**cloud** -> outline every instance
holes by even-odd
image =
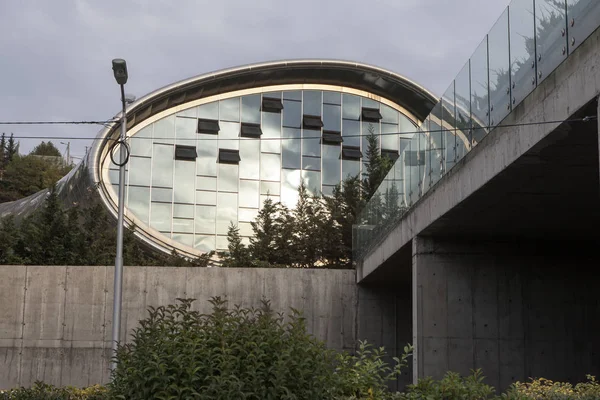
[[[376,65],[399,73],[416,81],[440,96],[506,7],[508,0],[375,0],[368,2],[349,0],[309,0],[297,1],[263,0],[248,1],[238,0],[207,1],[201,0],[55,0],[1,1],[0,8],[0,50],[2,57],[0,120],[77,120],[110,118],[119,110],[119,93],[110,68],[111,58],[124,57],[131,71],[127,90],[139,97],[169,83],[207,72],[250,63],[290,58],[327,58],[351,60]],[[74,138],[94,137],[99,127],[89,126],[64,127],[60,126],[24,127],[0,127],[0,131],[13,132],[18,135],[63,136],[72,137],[72,153],[81,155],[90,142]],[[22,140],[22,150],[29,151],[38,140]]]

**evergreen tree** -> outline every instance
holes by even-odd
[[[46,156],[58,157],[62,157],[62,155],[57,147],[50,141],[48,142],[43,141],[35,147],[30,153],[31,155]]]
[[[16,143],[14,139],[14,135],[11,133],[10,137],[6,146],[6,163],[11,162],[16,155],[18,155],[18,151],[19,147],[18,143]]]
[[[234,268],[237,267],[247,267],[251,266],[251,260],[248,248],[242,243],[242,239],[240,235],[238,226],[231,222],[229,227],[227,236],[228,238],[228,252],[221,255],[223,260],[222,266]]]
[[[0,170],[4,170],[5,167],[7,162],[6,157],[6,148],[7,144],[5,132],[4,134],[3,132],[0,141]]]
[[[12,216],[9,216],[2,220],[0,224],[0,264],[5,265],[18,264],[22,263],[22,260],[16,252],[16,246],[19,240],[19,232]]]
[[[366,171],[363,174],[363,185],[364,195],[367,200],[372,197],[394,163],[387,157],[381,156],[379,148],[379,141],[378,137],[375,133],[374,126],[369,123],[369,134],[366,138],[367,142],[366,159],[365,163],[366,167]]]

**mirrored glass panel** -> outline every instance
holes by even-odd
[[[280,154],[269,154],[263,153],[261,156],[261,167],[260,176],[261,180],[274,181],[278,181],[280,178],[280,167],[281,169],[280,160]]]
[[[189,162],[176,160],[175,163],[174,186],[174,202],[181,203],[194,203],[195,197],[195,164]]]
[[[380,107],[380,103],[377,101],[368,98],[362,97],[362,107],[365,108],[379,109]]]
[[[252,123],[260,124],[261,115],[260,113],[261,101],[261,94],[252,95],[242,96],[241,101],[242,110],[241,117],[241,122]]]
[[[196,171],[197,175],[214,176],[218,175],[217,174],[218,141],[216,135],[204,134],[198,134],[197,149]]]
[[[341,108],[339,105],[323,104],[323,130],[334,131],[341,132]]]
[[[239,207],[255,208],[259,208],[259,181],[247,180],[241,180],[240,183],[239,194],[240,192],[239,203]]]
[[[218,143],[219,148],[224,149],[228,149],[239,150],[239,140],[240,124],[232,122],[220,122],[220,131],[218,137],[219,138]]]
[[[342,94],[342,114],[344,119],[359,120],[360,118],[360,113],[361,109],[360,104],[360,97],[358,96],[347,94]]]
[[[488,37],[489,59],[489,79],[490,101],[490,125],[493,127],[502,121],[510,111],[511,107],[510,86],[510,64],[509,47],[508,24],[508,9],[506,9],[489,33]]]
[[[510,24],[510,39],[511,69],[513,108],[517,105],[535,88],[536,82],[536,71],[534,37],[534,17],[533,0],[514,0],[509,4]]]
[[[328,91],[324,91],[323,94],[323,103],[330,104],[341,105],[341,94],[340,92]]]
[[[322,101],[321,98],[321,91],[304,90],[303,93],[303,115],[311,115],[320,116],[321,114]]]
[[[281,114],[276,113],[262,112],[262,130],[263,134],[261,138],[261,152],[275,153],[279,154],[281,151]]]
[[[381,123],[381,148],[391,150],[398,150],[399,126],[396,124]]]
[[[195,146],[197,125],[197,119],[187,117],[177,116],[175,120],[175,124],[176,144],[188,146]]]
[[[234,164],[230,164],[218,163],[218,170],[217,187],[219,192],[238,192],[239,172],[239,166]]]
[[[167,202],[171,203],[173,200],[173,189],[172,189],[153,187],[151,190],[151,201],[154,202]]]
[[[155,186],[171,188],[173,180],[174,156],[174,145],[155,144],[153,146],[152,169],[152,186]]]
[[[353,120],[342,120],[342,131],[343,141],[344,145],[357,147],[360,146],[360,122]]]
[[[216,240],[215,236],[199,235],[195,235],[194,246],[197,249],[204,252],[208,252],[214,250],[216,247]]]
[[[488,45],[486,37],[477,48],[471,58],[471,74],[471,82],[470,86],[471,90],[471,105],[472,127],[472,141],[474,145],[478,143],[488,134],[489,118],[489,103],[488,80]]]
[[[302,152],[303,156],[320,156],[321,140],[321,130],[313,130],[303,129],[302,134],[303,134],[302,143]]]
[[[209,205],[216,205],[216,192],[212,191],[196,191],[196,204]]]
[[[197,176],[196,179],[196,190],[216,190],[217,188],[217,182],[216,178],[212,177]]]
[[[136,133],[130,140],[130,148],[132,156],[139,156],[150,157],[152,154],[152,135],[153,125],[149,125]]]
[[[240,152],[239,173],[241,179],[259,179],[260,164],[259,160],[260,154],[260,141],[255,139],[247,139],[243,138],[240,142]]]
[[[398,114],[399,114],[396,110],[389,106],[384,104],[381,104],[380,111],[382,118],[381,122],[386,123],[394,124],[398,124]]]
[[[265,195],[280,195],[280,184],[279,182],[275,182],[261,181],[260,184],[260,194]]]
[[[196,206],[195,223],[195,232],[205,234],[216,234],[216,206]]]
[[[230,222],[237,224],[238,194],[236,193],[218,193],[217,198],[217,207],[216,222],[217,234],[222,234],[226,235]]]
[[[300,128],[302,119],[302,103],[297,101],[290,101],[284,100],[283,103],[284,107],[283,111],[283,126],[286,127]]]
[[[201,104],[198,108],[198,118],[207,119],[218,120],[219,118],[219,102],[213,102],[202,105]]]
[[[301,178],[301,170],[293,170],[283,169],[281,172],[281,201],[285,206],[290,207],[295,207],[298,198],[298,194],[297,190],[300,184]]]
[[[194,217],[194,205],[192,204],[174,204],[173,213],[173,217],[178,218],[184,218],[193,219]]]
[[[339,145],[323,145],[322,173],[323,185],[334,185],[338,184],[341,180],[341,163],[340,161],[341,149]]]
[[[349,177],[354,177],[359,175],[360,173],[360,163],[359,161],[351,160],[342,160],[342,178],[345,179]]]
[[[159,203],[151,202],[151,215],[150,226],[155,229],[162,232],[171,232],[172,214],[172,204],[168,203]]]
[[[154,143],[173,143],[173,139],[175,135],[175,115],[171,115],[161,119],[157,121],[153,124],[153,139]]]
[[[193,233],[194,227],[194,219],[189,219],[173,218],[173,232],[182,233]],[[173,239],[176,240],[178,239],[175,239],[176,235],[173,235]],[[191,246],[191,244],[183,243],[189,245],[187,246]]]
[[[321,173],[317,171],[312,171],[302,170],[302,178],[304,182],[309,193],[313,195],[320,193],[321,185]]]
[[[318,157],[314,157],[304,156],[302,161],[303,165],[302,168],[305,170],[309,170],[320,171],[321,169],[321,159]]]
[[[294,100],[301,101],[302,99],[302,91],[298,90],[294,91],[284,91],[283,94],[283,99]]]
[[[258,215],[258,208],[254,209],[244,208],[239,208],[238,211],[238,217],[239,221],[248,222],[254,222],[256,219]]]
[[[172,236],[173,240],[187,246],[191,247],[193,244],[193,235],[191,234],[177,233],[176,235],[175,232]]]
[[[297,169],[301,168],[301,130],[292,128],[283,128],[283,137],[287,139],[282,140],[282,167],[285,168]]]
[[[129,176],[129,184],[134,185],[146,186],[150,186],[150,181],[151,181],[149,172],[151,168],[151,158],[133,157],[132,155],[129,160],[130,165]]]
[[[137,218],[145,224],[148,224],[149,218],[150,189],[149,187],[143,187],[129,186],[128,191],[128,196],[127,206],[128,210],[132,212]]]
[[[219,101],[219,119],[222,121],[226,121],[239,122],[240,118],[240,97],[223,100]]]

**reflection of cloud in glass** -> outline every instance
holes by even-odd
[[[300,170],[291,170],[283,169],[282,174],[281,202],[288,207],[295,207],[298,198],[298,194],[297,189],[300,184],[301,172]]]

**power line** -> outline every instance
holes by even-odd
[[[557,120],[498,125],[492,126],[481,126],[466,128],[443,128],[428,130],[419,129],[414,131],[394,132],[388,132],[376,134],[378,136],[420,134],[427,134],[445,132],[452,133],[456,131],[466,131],[466,132],[484,129],[488,130],[492,130],[515,127],[538,126],[543,125],[582,122],[590,122],[597,119],[597,116],[585,116],[585,117],[563,120]],[[127,137],[129,139],[134,138],[137,140],[144,139],[142,140],[186,141],[245,141],[258,140],[262,141],[277,140],[299,140],[322,139],[321,135],[317,136],[301,137],[263,137],[255,139],[242,137],[226,138],[221,137],[209,138],[178,138],[174,136],[168,137],[144,137],[135,135]],[[13,135],[13,138],[18,139],[71,140],[112,141],[119,140],[114,138],[79,137],[65,136],[44,136],[22,135]],[[108,121],[75,121],[53,122],[57,124],[62,124],[66,123],[75,124],[93,123],[102,124],[114,122],[119,122],[110,120]],[[367,137],[371,134],[354,134],[350,135],[342,135],[342,138],[354,138]],[[15,122],[12,124],[35,124],[35,122]],[[301,129],[296,127],[283,127],[291,129]],[[0,121],[0,125],[8,123]],[[218,136],[212,134],[205,135]]]
[[[0,125],[83,125],[87,124],[94,125],[105,125],[111,123],[119,122],[119,120],[106,120],[102,121],[0,121]]]

